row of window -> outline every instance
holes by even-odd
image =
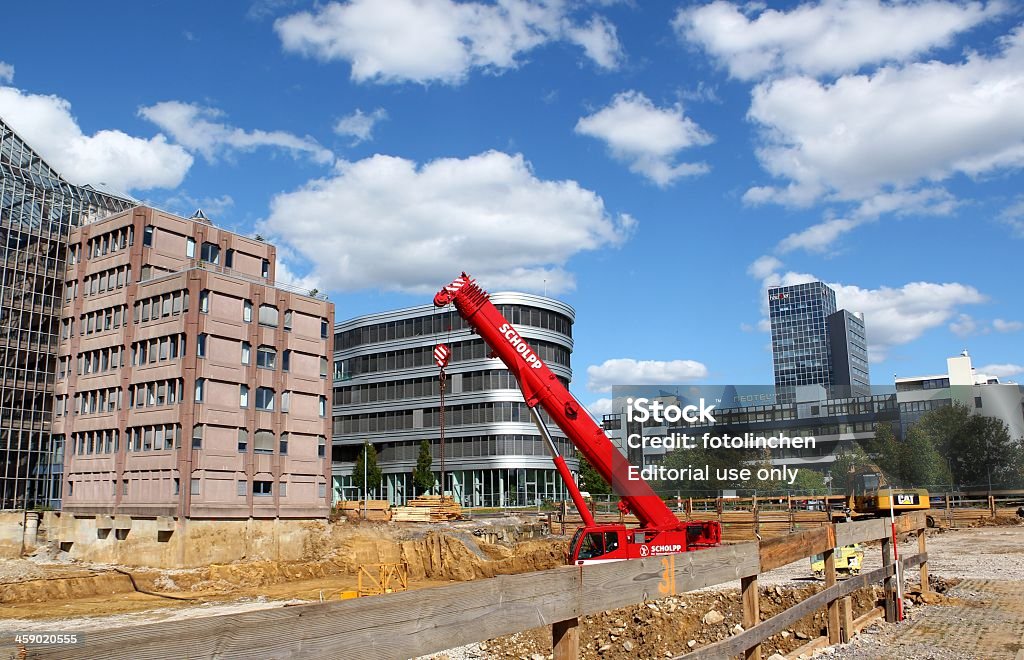
[[[178,378],[134,384],[128,386],[129,408],[137,408],[157,406],[174,405],[183,400],[184,396],[184,386],[183,379]]]
[[[339,350],[380,342],[461,330],[468,327],[467,323],[457,314],[442,312],[415,318],[373,324],[337,333],[335,339],[335,348]],[[536,327],[553,330],[571,337],[572,322],[564,315],[542,309],[520,305],[497,305],[498,310],[507,320],[516,325]]]
[[[133,342],[130,363],[134,366],[139,366],[177,359],[186,356],[186,334],[181,333],[171,335]]]
[[[119,446],[119,432],[116,428],[92,431],[77,432],[72,435],[70,450],[73,455],[84,455],[117,453]]]
[[[84,336],[119,328],[128,324],[128,317],[127,306],[119,305],[79,315],[79,335]]]
[[[445,437],[445,456],[451,458],[518,455],[535,456],[549,456],[546,442],[539,435],[509,434]],[[420,450],[421,441],[383,443],[378,448],[378,461],[416,460]],[[570,441],[560,437],[554,437],[555,444],[561,454],[571,456],[575,450]],[[439,444],[431,444],[433,454],[439,454]]]
[[[334,405],[343,405],[381,401],[402,400],[420,397],[439,396],[439,380],[437,376],[424,377],[372,383],[367,384],[335,388],[333,398]],[[472,392],[508,389],[517,390],[518,386],[515,378],[509,371],[503,369],[470,372],[452,376],[451,378],[460,377],[462,385],[458,392]],[[568,380],[558,377],[563,386],[568,387]],[[453,385],[449,385],[449,392],[456,393]]]
[[[137,323],[180,314],[187,312],[189,308],[189,294],[187,290],[179,290],[172,292],[161,294],[137,301],[134,306],[133,322]]]
[[[405,410],[389,411],[336,416],[333,421],[334,434],[348,434],[403,430],[418,428],[431,428],[440,426],[440,408],[428,408],[421,411]],[[445,427],[482,424],[498,422],[532,422],[531,412],[524,402],[486,402],[480,403],[447,406],[445,410]],[[418,413],[422,413],[422,423],[417,422]]]
[[[89,239],[86,243],[85,252],[87,258],[97,258],[130,247],[134,242],[134,226],[128,225],[107,232]],[[79,244],[69,246],[68,264],[73,265],[78,261],[79,253]]]
[[[86,276],[82,281],[81,292],[83,296],[92,296],[122,288],[132,283],[130,266],[124,265]],[[75,297],[79,296],[77,281],[71,284],[71,295]]]
[[[77,374],[81,376],[102,373],[122,367],[124,358],[124,350],[120,345],[111,347],[79,353],[77,357]],[[66,376],[65,366],[65,360],[71,358],[62,358],[59,376],[61,380]]]
[[[252,492],[254,496],[273,496],[273,482],[268,480],[254,480]],[[190,481],[190,495],[201,495],[201,479],[193,477]],[[248,480],[237,480],[237,496],[248,496]],[[278,484],[278,497],[287,497],[287,482],[281,480]],[[180,494],[180,479],[175,477],[172,481],[172,494],[176,496]],[[69,478],[66,490],[68,496],[73,498],[75,481]],[[318,488],[318,497],[326,499],[326,483],[319,483]],[[129,490],[129,480],[125,479],[122,483],[122,495],[127,497]],[[111,480],[111,497],[117,496],[117,480]]]
[[[121,409],[122,405],[122,392],[120,388],[105,388],[75,393],[74,398],[74,408],[79,415],[106,413]]]
[[[336,377],[343,380],[364,374],[434,365],[433,345],[385,352],[345,359],[336,363]],[[490,356],[490,350],[482,340],[469,340],[453,343],[450,347],[452,351],[450,363],[486,358]],[[570,351],[562,346],[550,342],[531,340],[530,346],[542,361],[569,366]]]

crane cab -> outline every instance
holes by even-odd
[[[717,521],[680,523],[679,528],[668,530],[627,529],[624,525],[598,525],[578,528],[570,545],[567,561],[571,566],[673,554],[721,545],[721,527]]]

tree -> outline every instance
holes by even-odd
[[[953,480],[957,483],[968,486],[986,486],[990,483],[999,485],[1018,486],[1024,477],[1024,448],[1019,440],[1011,438],[1007,425],[1000,419],[973,414],[970,408],[962,403],[956,402],[952,405],[931,411],[923,415],[914,429],[928,437],[941,456],[945,458]]]
[[[916,426],[911,428],[903,440],[898,440],[888,424],[878,424],[874,440],[868,442],[868,450],[886,477],[889,484],[907,487],[947,483],[949,479],[948,470],[935,438]]]
[[[832,488],[834,493],[849,494],[852,490],[852,475],[860,468],[871,465],[871,460],[859,443],[853,443],[846,446],[842,446],[835,456],[831,469],[831,474],[833,479]]]
[[[359,489],[360,493],[367,492],[367,499],[375,492],[382,479],[382,473],[377,463],[377,454],[373,445],[367,441],[364,444],[363,450],[359,452],[354,468],[353,477],[353,483]],[[366,476],[366,480],[364,483],[364,471]],[[365,488],[368,484],[369,488]]]
[[[580,474],[581,490],[588,492],[593,495],[603,495],[613,493],[609,484],[585,458],[578,450],[576,456],[580,463]]]
[[[424,493],[428,493],[433,490],[436,483],[435,476],[431,469],[432,465],[432,457],[430,443],[424,439],[421,443],[416,466],[413,471],[413,476],[414,488]]]

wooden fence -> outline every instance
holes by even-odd
[[[828,609],[828,639],[840,640],[839,598],[859,588],[884,579],[890,621],[895,614],[893,564],[890,560],[889,521],[873,520],[825,526],[758,543],[745,542],[690,553],[582,566],[567,566],[545,571],[496,577],[448,586],[348,600],[84,632],[84,641],[78,646],[18,649],[9,638],[0,644],[0,657],[132,660],[175,658],[349,658],[390,660],[413,657],[542,626],[551,626],[555,658],[562,660],[578,657],[579,617],[734,581],[742,583],[745,632],[689,654],[687,658],[706,658],[737,654],[758,659],[760,642],[818,608]],[[818,553],[826,554],[826,589],[775,617],[759,623],[757,575]],[[884,568],[836,584],[833,547],[882,539]],[[918,531],[918,554],[902,561],[905,567],[920,565],[922,585],[928,585],[923,514],[917,513],[898,518],[899,533]]]

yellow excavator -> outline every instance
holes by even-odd
[[[851,476],[852,493],[848,496],[848,505],[851,517],[881,517],[888,516],[891,510],[897,515],[907,512],[930,509],[930,496],[926,489],[902,488],[888,484],[882,472],[876,466],[869,466],[855,471]]]

